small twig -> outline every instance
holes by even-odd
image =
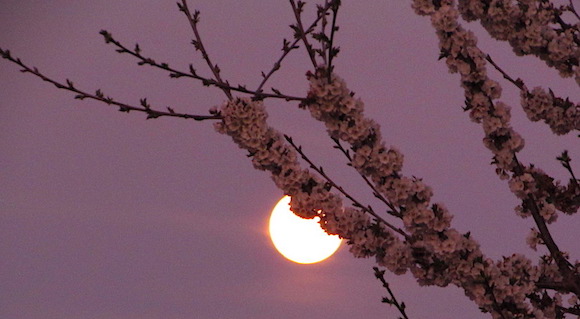
[[[195,46],[196,50],[199,50],[202,54],[203,59],[206,61],[215,78],[217,82],[225,86],[221,86],[221,87],[227,97],[231,100],[232,96],[230,91],[225,85],[227,82],[222,80],[220,74],[220,70],[217,64],[212,63],[208,54],[204,46],[199,32],[197,26],[199,19],[200,12],[197,9],[192,16],[191,12],[188,7],[186,0],[181,0],[181,4],[178,2],[178,7],[180,11],[184,12],[194,33],[196,39],[191,42]]]
[[[569,172],[572,178],[572,183],[574,183],[576,187],[580,187],[578,180],[576,177],[570,164],[571,160],[571,159],[568,154],[568,150],[565,150],[561,155],[556,158],[557,160],[561,162],[562,166]]]
[[[328,65],[328,60],[326,54],[326,45],[328,45],[328,41],[329,41],[326,35],[326,27],[328,23],[327,19],[326,18],[326,14],[322,15],[321,30],[317,37],[316,38],[317,34],[313,35],[315,39],[316,39],[321,43],[322,47],[318,52],[321,57],[322,57],[324,65]],[[328,0],[330,4],[332,4],[332,0]]]
[[[390,297],[383,297],[382,302],[387,304],[394,305],[400,312],[404,319],[409,319],[405,311],[406,307],[404,302],[399,303],[396,298],[393,292],[390,288],[390,286],[384,277],[385,273],[385,270],[381,270],[377,267],[373,267],[374,273],[376,278],[380,280],[383,286],[387,291]]]
[[[297,41],[290,45],[288,41],[284,38],[283,45],[283,53],[280,57],[274,64],[273,66],[267,74],[262,73],[263,78],[256,91],[262,94],[263,90],[263,87],[269,79],[276,71],[280,69],[281,65],[281,63],[288,53],[293,50],[299,48],[296,44]]]
[[[262,92],[264,86],[269,79],[276,71],[280,69],[281,63],[283,60],[291,50],[298,48],[297,43],[303,39],[300,37],[295,37],[294,42],[290,43],[286,40],[284,40],[283,54],[274,64],[271,70],[267,74],[263,74],[263,78],[261,82],[255,92]],[[325,6],[320,9],[316,19],[313,21],[307,30],[303,30],[304,37],[312,32],[320,20],[329,9],[331,4],[328,1]],[[316,65],[316,61],[314,59],[312,64]],[[309,45],[305,44],[308,51]],[[307,54],[311,55],[310,51]],[[312,47],[310,45],[310,50]]]
[[[370,188],[373,192],[373,195],[378,199],[387,205],[391,210],[386,212],[391,215],[402,219],[402,215],[393,204],[380,193],[373,183],[369,180],[367,176],[359,173],[359,174]],[[349,163],[352,162],[352,158],[349,152],[342,145],[338,139],[332,138],[336,145],[335,148],[340,150],[346,157],[348,159]]]
[[[556,306],[556,308],[562,312],[571,314],[575,315],[580,316],[580,309],[578,308],[567,308],[560,306]]]
[[[322,168],[315,165],[306,155],[302,150],[302,148],[294,143],[292,138],[290,136],[284,135],[285,138],[290,144],[301,156],[310,166],[314,170],[322,176],[331,186],[335,188],[352,202],[354,206],[361,208],[365,212],[371,215],[378,221],[382,223],[389,228],[405,237],[406,240],[409,240],[410,238],[403,230],[389,223],[381,217],[374,211],[370,205],[365,206],[345,191],[342,187],[337,184],[326,174]]]
[[[306,2],[300,1],[296,4],[294,0],[289,0],[292,7],[295,18],[297,23],[293,28],[295,32],[294,39],[301,39],[304,44],[314,69],[317,69],[317,63],[315,57],[315,53],[312,48],[312,47],[307,38],[307,34],[304,29],[301,19],[301,15],[303,7]],[[319,16],[326,13],[325,12],[319,13]],[[309,29],[310,31],[313,29]]]
[[[527,88],[523,82],[520,78],[516,79],[515,80],[511,77],[501,68],[494,62],[489,54],[486,55],[486,60],[498,71],[503,75],[503,77],[512,83],[516,86],[521,90],[527,92]]]
[[[254,91],[247,89],[244,85],[233,86],[208,78],[199,75],[190,63],[189,68],[189,72],[180,71],[171,67],[166,63],[159,63],[152,59],[141,54],[141,49],[137,43],[134,49],[130,49],[112,37],[112,34],[105,30],[100,31],[100,33],[105,39],[105,43],[111,43],[120,49],[115,50],[119,53],[127,53],[133,56],[139,60],[138,65],[149,65],[169,72],[169,76],[172,78],[177,78],[186,77],[201,81],[204,86],[215,86],[221,89],[225,89],[253,95],[256,99],[273,98],[279,98],[288,101],[303,101],[307,98],[286,95],[279,92],[277,93],[267,93]]]
[[[116,101],[112,97],[107,96],[99,89],[93,94],[81,90],[76,88],[72,80],[66,79],[66,84],[63,84],[44,75],[35,67],[30,67],[24,64],[21,59],[12,57],[8,50],[2,50],[0,47],[0,55],[4,58],[22,67],[21,72],[26,73],[30,73],[49,83],[53,84],[57,88],[66,90],[77,94],[74,99],[83,100],[87,98],[99,101],[111,105],[115,105],[119,107],[119,111],[124,112],[136,111],[147,113],[147,119],[159,118],[165,116],[172,117],[176,117],[188,119],[193,119],[198,121],[207,120],[217,120],[222,118],[220,114],[206,115],[195,115],[175,112],[171,107],[167,107],[167,111],[160,111],[151,108],[146,99],[141,99],[141,106],[134,106],[124,103]]]
[[[569,4],[570,10],[576,17],[576,19],[577,17],[579,21],[580,20],[580,16],[577,12],[575,8],[572,0],[569,0]]]
[[[332,0],[333,6],[332,4],[333,17],[331,27],[331,31],[329,43],[328,54],[328,68],[327,75],[329,84],[331,81],[331,75],[333,71],[332,61],[334,56],[338,54],[338,48],[334,48],[333,45],[335,31],[339,30],[336,24],[338,10],[341,4],[341,0]]]

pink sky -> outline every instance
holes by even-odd
[[[317,265],[298,265],[287,261],[274,250],[266,231],[270,211],[282,195],[265,173],[253,170],[246,154],[225,137],[214,132],[211,123],[167,118],[146,121],[141,113],[125,114],[98,102],[73,100],[71,94],[54,88],[3,60],[0,64],[0,283],[0,318],[30,319],[277,318],[396,318],[397,310],[379,302],[384,293],[372,272],[373,260],[355,260],[344,245],[334,257]],[[536,256],[524,243],[533,221],[520,219],[512,211],[517,202],[506,185],[495,176],[490,154],[481,143],[483,132],[462,110],[463,95],[457,75],[449,74],[438,56],[437,41],[427,19],[413,14],[408,1],[345,1],[340,13],[337,43],[341,48],[335,70],[366,103],[367,114],[381,124],[384,140],[405,153],[405,174],[423,178],[435,191],[434,201],[443,202],[455,216],[453,225],[462,232],[471,231],[489,257],[496,258],[518,252]],[[156,107],[172,106],[177,111],[202,115],[225,99],[221,92],[184,79],[171,79],[162,71],[138,66],[130,56],[117,54],[97,33],[104,28],[129,47],[138,41],[144,54],[183,70],[192,62],[201,75],[211,74],[191,45],[191,29],[173,1],[131,0],[66,1],[2,0],[0,4],[0,46],[57,80],[72,79],[78,88],[93,91],[99,88],[116,99],[135,105],[145,96]],[[282,38],[291,36],[292,11],[287,1],[249,0],[190,1],[190,7],[202,10],[201,30],[205,45],[227,80],[256,88],[262,71],[268,71],[281,53]],[[357,174],[347,167],[319,124],[294,103],[267,100],[272,125],[292,136],[317,163],[359,199],[380,208]],[[504,101],[513,106],[513,126],[527,139],[520,160],[534,163],[559,180],[569,178],[554,158],[567,148],[577,172],[580,150],[575,136],[554,137],[543,123],[530,123],[519,106],[518,91],[492,71],[504,88]],[[412,318],[488,318],[456,288],[420,288],[410,275],[396,277],[389,273],[387,278]],[[580,94],[574,80],[565,80],[533,58],[516,58],[505,44],[493,42],[479,31],[480,46],[514,77],[522,77],[529,87],[548,84],[557,93],[579,101]],[[304,96],[308,87],[304,75],[311,67],[304,51],[293,51],[269,84],[289,94]],[[578,259],[577,238],[580,220],[561,215],[552,232],[559,245]],[[310,21],[315,3],[308,3],[305,19]]]

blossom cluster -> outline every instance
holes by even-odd
[[[561,135],[566,134],[573,130],[580,130],[580,104],[575,104],[569,100],[556,97],[551,90],[547,92],[543,89],[539,87],[535,87],[532,91],[522,90],[521,93],[522,106],[528,118],[532,121],[538,121],[543,120],[551,129],[556,134]]]
[[[348,142],[353,152],[351,164],[361,174],[370,178],[376,189],[395,206],[399,207],[404,226],[411,234],[412,263],[410,270],[420,284],[444,286],[454,284],[460,287],[484,310],[498,314],[494,307],[499,303],[512,303],[519,314],[531,314],[530,303],[525,303],[526,295],[532,293],[535,288],[533,282],[539,271],[525,257],[517,256],[518,262],[522,267],[510,270],[503,264],[507,261],[512,262],[512,257],[498,263],[484,257],[476,241],[467,234],[461,234],[450,226],[452,216],[442,204],[430,204],[432,190],[419,179],[402,176],[403,156],[394,146],[387,148],[381,139],[379,126],[363,115],[364,105],[360,99],[355,99],[343,80],[335,74],[331,74],[329,83],[328,78],[319,72],[309,75],[310,87],[307,106],[313,117],[325,123],[329,136]],[[377,258],[378,264],[390,261]],[[490,88],[490,92],[496,89]]]
[[[266,123],[267,115],[262,101],[238,98],[228,101],[212,112],[220,115],[223,120],[215,125],[218,132],[229,135],[239,147],[247,150],[255,168],[270,172],[275,184],[292,198],[291,209],[298,215],[305,218],[320,217],[321,227],[331,234],[337,234],[348,241],[351,253],[357,257],[375,257],[378,264],[398,274],[410,271],[421,285],[458,286],[483,310],[492,314],[494,318],[555,318],[557,307],[563,305],[559,295],[548,296],[537,287],[536,281],[559,282],[564,278],[551,258],[547,257],[536,267],[523,255],[513,255],[496,262],[484,256],[475,240],[451,227],[452,216],[442,204],[430,202],[434,192],[421,179],[405,177],[402,173],[404,155],[395,147],[387,147],[382,140],[379,124],[364,116],[364,103],[351,92],[344,81],[335,74],[327,75],[324,67],[309,75],[310,86],[307,99],[303,104],[314,118],[324,123],[330,137],[348,143],[351,151],[347,153],[352,167],[372,182],[373,191],[382,196],[390,207],[395,207],[394,215],[400,218],[408,234],[403,241],[379,220],[368,216],[363,209],[343,206],[341,198],[330,191],[334,185],[300,166],[296,150],[285,142],[284,136]],[[492,151],[497,174],[503,179],[508,179],[510,190],[523,202],[516,210],[523,218],[531,215],[530,198],[546,222],[553,222],[557,218],[556,209],[570,213],[577,211],[577,203],[566,201],[568,193],[580,191],[577,187],[562,187],[538,168],[521,166],[515,155],[524,148],[524,140],[510,125],[510,106],[496,101],[501,95],[501,86],[487,76],[485,54],[478,48],[475,36],[462,28],[458,21],[460,14],[452,0],[414,0],[413,7],[418,14],[429,16],[440,40],[441,57],[445,59],[450,72],[460,74],[466,98],[466,108],[472,121],[481,124],[485,136],[483,140],[485,146]],[[525,112],[534,112],[534,118],[543,119],[558,131],[570,126],[569,119],[558,120],[550,113],[556,107],[562,108],[557,99],[552,96],[551,105],[547,104],[537,89],[523,97]],[[539,232],[535,229],[527,240],[532,247],[544,243]]]
[[[580,69],[579,65],[580,51],[578,39],[580,24],[568,24],[563,21],[559,10],[551,1],[521,0],[516,1],[508,0],[493,0],[489,1],[469,0],[459,0],[459,10],[463,18],[467,21],[480,20],[483,27],[497,40],[508,41],[517,55],[534,55],[545,61],[548,65],[558,70],[563,77],[575,76],[576,81],[580,86]],[[560,27],[555,27],[558,23]]]
[[[540,214],[548,224],[556,221],[558,215],[556,213],[557,210],[568,214],[573,214],[577,212],[580,205],[580,188],[572,179],[566,187],[561,185],[539,168],[533,167],[525,168],[521,175],[514,175],[508,182],[510,189],[518,198],[522,199],[522,204],[516,208],[516,212],[523,217],[529,217],[531,213],[528,200],[531,195],[535,200],[538,206]]]
[[[510,125],[510,107],[500,101],[493,101],[501,97],[501,88],[498,83],[488,77],[486,69],[485,55],[477,46],[477,40],[474,34],[464,29],[458,22],[459,13],[452,1],[442,2],[439,8],[435,8],[433,4],[419,0],[414,3],[414,7],[417,13],[430,12],[432,24],[436,31],[440,41],[441,56],[445,58],[450,72],[460,74],[462,87],[464,88],[466,100],[466,110],[470,111],[471,120],[482,125],[485,136],[483,141],[485,146],[494,153],[493,162],[496,167],[496,171],[502,179],[511,179],[510,185],[519,186],[531,186],[535,183],[521,183],[522,175],[528,170],[539,170],[535,168],[526,168],[517,161],[516,154],[524,148],[524,140]],[[549,118],[548,122],[561,130],[565,127],[569,127],[571,121],[575,127],[576,118],[565,118],[556,116],[564,107],[554,106],[559,98],[551,97],[552,106],[537,106],[544,103],[548,103],[543,100],[539,89],[534,89],[523,102],[524,108],[528,113],[530,109],[540,109],[545,118]],[[534,193],[531,189],[523,190],[516,187],[509,188],[522,200],[522,204],[515,209],[520,216],[529,216],[531,208],[538,209],[540,215],[548,222],[553,222],[557,218],[555,206],[548,196],[541,196],[533,197],[537,207],[531,207],[527,202],[530,194]],[[576,107],[569,104],[566,111],[575,116]]]
[[[473,33],[462,28],[457,21],[459,14],[450,0],[449,2],[441,4],[440,8],[434,11],[431,15],[432,24],[437,32],[441,52],[451,73],[459,73],[461,77],[461,82],[465,92],[466,102],[466,110],[470,111],[471,120],[482,125],[485,134],[484,145],[493,152],[498,174],[503,178],[508,178],[507,172],[514,170],[517,164],[514,155],[524,147],[524,139],[510,126],[510,107],[502,102],[494,103],[493,101],[501,96],[502,89],[498,83],[487,76],[485,55],[477,46],[477,39]],[[415,2],[415,12],[427,11],[419,6],[421,2]]]
[[[317,75],[309,74],[310,86],[307,107],[314,118],[324,123],[330,136],[348,143],[353,153],[350,164],[361,174],[370,178],[378,192],[385,196],[394,206],[405,208],[403,216],[406,228],[412,231],[427,228],[442,231],[449,227],[451,216],[447,210],[440,204],[436,210],[428,208],[433,192],[421,179],[405,177],[400,173],[403,166],[403,156],[396,147],[387,147],[382,140],[379,125],[371,119],[366,118],[363,113],[364,103],[359,99],[355,98],[342,79],[335,74],[330,75],[330,81],[318,71]]]
[[[496,166],[496,171],[502,179],[509,179],[510,189],[523,203],[515,209],[519,215],[526,217],[534,210],[548,223],[556,221],[556,209],[569,209],[568,213],[579,207],[572,205],[556,207],[558,195],[576,189],[572,187],[564,188],[540,170],[532,166],[524,167],[517,159],[516,155],[524,146],[523,138],[510,126],[510,107],[501,102],[493,102],[501,96],[501,89],[497,83],[488,77],[485,67],[485,55],[477,46],[477,40],[471,32],[465,30],[458,22],[459,11],[455,7],[453,1],[447,0],[439,2],[424,0],[414,0],[413,7],[417,14],[430,16],[432,24],[436,31],[440,42],[441,57],[445,59],[450,72],[461,74],[461,84],[465,91],[466,109],[470,111],[471,120],[482,125],[485,134],[484,145],[494,153],[493,162]],[[550,298],[546,295],[543,303],[538,303],[533,297],[539,293],[532,285],[524,285],[530,302],[524,302],[525,299],[518,298],[511,300],[515,308],[509,310],[511,316],[517,314],[528,316],[532,314],[528,307],[530,303],[536,309],[532,312],[535,317],[547,317],[552,318],[556,315],[551,309],[560,304],[556,297]],[[459,6],[465,19],[474,20],[480,7],[484,7],[488,10],[501,9],[503,1],[491,1],[488,7],[479,1],[462,1]],[[547,267],[540,267],[538,273],[542,278],[557,282],[560,278],[553,273],[546,271]],[[504,24],[494,19],[496,36],[502,34],[500,27],[514,26],[511,21]],[[534,247],[539,243],[543,243],[534,232],[528,238],[528,242]],[[553,123],[557,126],[569,120],[552,119]],[[500,298],[504,294],[494,289],[493,294],[495,298]],[[509,290],[508,285],[504,282],[504,288]],[[534,280],[529,275],[526,280]],[[494,285],[503,283],[495,281]]]
[[[219,133],[228,134],[239,147],[248,151],[253,163],[254,168],[270,172],[271,176],[277,187],[283,190],[285,194],[291,196],[291,210],[300,217],[307,218],[320,217],[320,225],[328,234],[335,234],[348,240],[351,252],[357,257],[367,257],[375,255],[379,255],[389,262],[382,264],[394,272],[399,273],[403,272],[408,268],[411,257],[409,245],[403,242],[382,224],[372,219],[361,210],[351,207],[343,207],[341,197],[331,192],[327,182],[308,170],[301,168],[297,154],[293,147],[286,143],[282,134],[267,124],[267,115],[262,101],[254,101],[248,98],[236,98],[225,103],[218,109],[212,109],[212,113],[221,115],[223,119],[214,126]]]

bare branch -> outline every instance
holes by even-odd
[[[515,80],[510,76],[494,62],[489,54],[486,55],[486,60],[498,71],[503,75],[503,77],[512,83],[521,90],[523,91],[527,91],[527,89],[525,85],[521,79],[519,78],[515,79]]]
[[[253,95],[256,99],[273,98],[283,99],[287,101],[303,101],[307,98],[286,95],[279,92],[273,94],[249,90],[243,85],[234,86],[209,78],[203,77],[198,74],[190,63],[189,72],[181,71],[171,67],[166,63],[159,63],[154,59],[145,56],[141,54],[141,49],[137,43],[134,49],[130,49],[117,40],[113,38],[112,34],[105,30],[99,32],[105,39],[106,43],[111,43],[120,49],[115,50],[120,53],[127,53],[133,56],[139,60],[138,65],[149,65],[169,72],[169,76],[172,78],[181,78],[183,77],[195,79],[201,81],[206,86],[214,86],[224,90],[224,89]]]
[[[569,0],[569,11],[572,12],[577,19],[580,20],[580,16],[576,10],[575,8],[572,0]]]
[[[304,29],[301,18],[302,9],[305,3],[299,0],[297,5],[294,0],[290,0],[290,4],[291,4],[296,21],[296,25],[292,26],[295,32],[294,37],[296,39],[300,39],[304,44],[314,69],[318,68],[315,56],[315,54],[310,43],[307,38],[307,33]],[[308,29],[311,31],[311,28]]]
[[[75,98],[80,100],[91,99],[99,101],[111,105],[119,106],[119,111],[124,112],[136,111],[146,113],[148,119],[163,117],[177,117],[187,119],[193,119],[198,121],[207,120],[217,120],[222,118],[220,114],[204,115],[195,115],[175,112],[172,107],[167,107],[167,111],[161,111],[151,108],[146,99],[141,99],[141,106],[135,106],[120,102],[119,102],[108,96],[107,96],[99,89],[93,94],[81,90],[75,87],[74,82],[66,78],[66,85],[52,79],[44,75],[35,67],[30,67],[24,64],[19,58],[15,58],[11,56],[10,51],[4,50],[0,48],[0,55],[4,58],[22,67],[21,72],[26,73],[30,73],[49,83],[53,84],[57,88],[76,93]]]
[[[332,62],[333,58],[337,55],[339,51],[338,46],[337,48],[333,47],[334,37],[336,31],[338,31],[338,27],[336,24],[338,10],[341,4],[341,0],[333,0],[331,6],[333,13],[333,17],[331,27],[331,31],[329,43],[328,48],[328,68],[327,73],[328,81],[331,82],[331,75],[333,71],[333,67]]]
[[[220,70],[217,64],[212,63],[208,54],[204,46],[199,32],[197,26],[199,19],[200,12],[196,10],[193,15],[191,13],[188,7],[186,0],[181,0],[181,4],[178,3],[179,10],[183,12],[186,16],[195,35],[195,40],[192,40],[192,44],[195,46],[196,50],[199,50],[202,54],[203,59],[206,61],[216,80],[219,84],[223,84],[220,87],[228,98],[228,99],[232,100],[232,96],[230,91],[226,84],[228,83],[222,80],[220,74]]]
[[[297,43],[302,40],[302,37],[295,37],[294,41],[291,44],[284,39],[283,55],[275,62],[273,67],[267,74],[263,76],[263,79],[256,90],[256,92],[261,92],[264,86],[273,73],[279,69],[283,60],[291,50],[298,48]],[[311,33],[319,22],[330,8],[332,3],[327,1],[324,7],[319,8],[317,17],[311,24],[307,30],[302,30],[300,33],[304,35],[305,40],[307,35]],[[311,56],[312,52],[310,51],[312,48],[308,43],[307,39],[305,43],[306,48],[314,66],[316,68],[316,63],[315,59]],[[303,7],[303,2],[299,1],[297,6],[300,11],[302,5]]]
[[[404,302],[399,303],[390,288],[390,286],[384,277],[385,273],[385,270],[381,270],[377,267],[373,267],[374,273],[376,278],[380,280],[383,286],[388,292],[390,297],[383,297],[382,302],[387,304],[394,305],[399,311],[404,319],[409,319],[405,311],[406,307]]]

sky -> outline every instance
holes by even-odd
[[[72,95],[19,70],[3,59],[0,70],[0,318],[14,319],[299,318],[397,318],[397,310],[379,302],[385,293],[373,275],[374,260],[354,259],[344,244],[332,258],[318,264],[301,265],[290,262],[276,252],[267,233],[268,214],[282,195],[266,173],[254,170],[244,151],[213,129],[212,123],[170,118],[146,120],[142,113],[124,113],[99,102],[74,100]],[[483,132],[461,109],[464,99],[457,74],[449,74],[439,56],[436,38],[427,18],[414,15],[408,1],[342,1],[336,42],[341,48],[335,70],[366,104],[366,113],[380,123],[385,143],[396,146],[405,154],[404,174],[420,177],[435,190],[434,201],[444,203],[455,216],[452,226],[478,240],[487,256],[497,259],[515,252],[538,256],[524,242],[532,223],[512,213],[517,201],[489,164],[492,154],[482,145]],[[137,105],[141,97],[160,109],[169,105],[179,112],[203,114],[226,99],[222,92],[185,79],[170,79],[164,72],[136,64],[130,56],[117,54],[98,33],[104,28],[130,47],[139,42],[143,54],[185,70],[191,62],[201,75],[210,75],[198,52],[191,47],[192,31],[173,1],[133,0],[0,0],[0,46],[56,80],[72,79],[77,87],[91,92],[98,89],[120,101]],[[260,1],[204,0],[190,2],[190,7],[201,11],[200,31],[206,47],[228,81],[254,88],[281,54],[282,39],[292,37],[293,14],[287,1]],[[307,154],[355,197],[379,209],[368,188],[333,147],[322,126],[294,103],[266,100],[270,123],[302,145]],[[530,123],[519,106],[518,91],[494,71],[489,72],[504,86],[503,100],[512,106],[513,126],[527,141],[519,159],[534,164],[558,179],[568,180],[568,175],[554,158],[567,148],[578,171],[580,148],[574,136],[555,137],[543,123]],[[410,275],[386,275],[398,299],[405,302],[411,318],[487,318],[458,288],[419,287]],[[514,57],[507,45],[488,39],[474,23],[465,25],[477,32],[481,47],[512,76],[524,79],[529,87],[549,85],[557,93],[579,101],[580,93],[573,80],[562,78],[533,58]],[[268,84],[292,95],[305,96],[308,86],[305,74],[311,67],[305,51],[293,51]],[[579,257],[574,230],[580,229],[580,220],[562,216],[551,228],[557,243],[575,259]],[[304,19],[310,22],[314,15],[314,2],[308,2]]]

